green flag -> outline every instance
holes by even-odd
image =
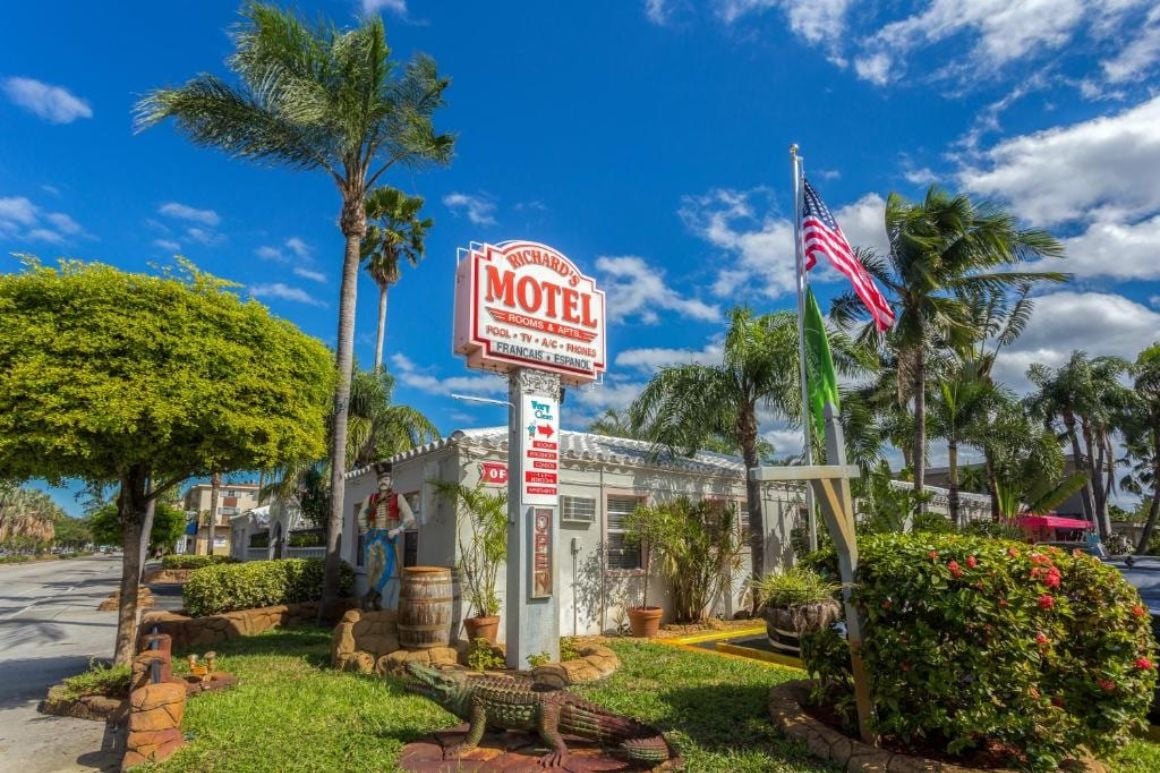
[[[830,402],[836,410],[840,408],[837,380],[829,347],[824,320],[812,291],[807,288],[805,309],[804,332],[807,382],[810,414],[818,434],[824,437],[825,431],[824,405]]]

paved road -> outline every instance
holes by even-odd
[[[45,773],[115,769],[117,759],[110,750],[112,739],[104,723],[41,715],[34,709],[52,683],[86,669],[91,657],[111,657],[117,621],[113,612],[96,612],[96,607],[117,585],[121,568],[120,557],[87,558],[0,566],[0,772]]]

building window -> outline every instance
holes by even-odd
[[[596,502],[594,498],[563,496],[561,500],[561,521],[585,524],[592,524],[595,520]]]
[[[608,496],[606,509],[608,522],[606,538],[607,548],[607,568],[613,570],[637,570],[643,568],[640,544],[626,545],[625,520],[643,500],[636,497],[628,497]]]

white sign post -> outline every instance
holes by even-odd
[[[553,660],[559,657],[559,580],[556,568],[559,527],[560,405],[563,386],[589,383],[602,377],[606,361],[604,293],[566,257],[552,248],[534,242],[512,241],[496,244],[476,244],[461,253],[456,278],[455,352],[465,356],[469,367],[509,374],[510,401],[508,459],[509,514],[505,624],[507,666],[526,669],[529,656],[547,652]]]

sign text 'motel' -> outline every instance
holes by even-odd
[[[564,385],[577,385],[597,380],[605,369],[606,358],[604,293],[596,288],[594,280],[581,274],[568,258],[546,245],[524,241],[508,241],[497,244],[473,245],[458,265],[456,283],[455,351],[467,356],[468,366],[505,372],[514,367],[527,367],[559,374]]]

